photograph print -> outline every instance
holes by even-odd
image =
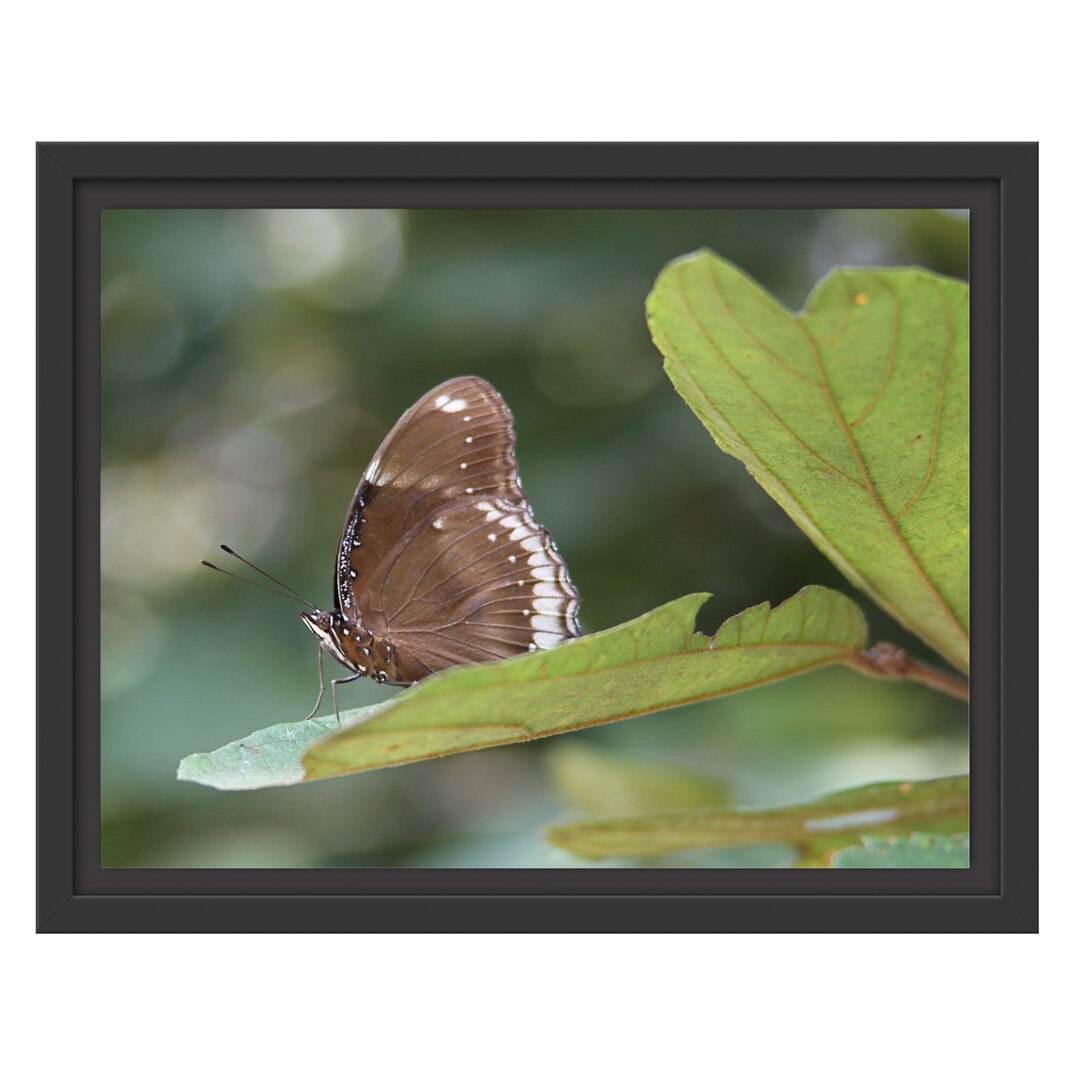
[[[101,212],[101,866],[112,868],[830,868],[962,868],[968,866],[969,482],[968,211],[942,209],[108,209]]]

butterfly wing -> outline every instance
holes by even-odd
[[[377,450],[357,488],[344,525],[335,568],[334,593],[345,616],[358,619],[357,596],[401,539],[420,521],[454,501],[476,495],[491,495],[524,502],[513,454],[514,438],[511,414],[499,394],[483,379],[471,376],[452,379],[433,389],[403,414]]]
[[[537,524],[521,490],[514,453],[513,419],[501,397],[485,380],[465,376],[437,386],[403,415],[376,453],[357,490],[344,527],[334,580],[341,612],[394,644],[398,660],[398,681],[409,682],[452,664],[495,659],[535,648],[547,648],[578,633],[576,615],[580,599],[547,532]]]
[[[506,658],[530,650],[550,648],[579,633],[577,619],[579,596],[548,532],[535,521],[527,503],[476,497],[457,502],[419,523],[396,548],[361,601],[361,608],[376,634],[383,634],[395,646],[398,679],[407,683],[450,665]]]

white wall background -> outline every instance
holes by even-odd
[[[1043,1073],[1071,1033],[1064,1011],[1073,991],[1065,949],[1075,942],[1074,849],[1050,815],[1076,816],[1061,794],[1075,789],[1077,707],[1063,674],[1077,665],[1067,596],[1043,596],[1043,936],[1001,938],[656,937],[646,938],[175,938],[33,936],[32,735],[32,493],[34,140],[1042,140],[1042,218],[1049,223],[1043,257],[1043,564],[1075,565],[1077,349],[1061,314],[1076,307],[1074,44],[1047,3],[1034,0],[1018,11],[937,2],[716,4],[482,3],[388,5],[191,3],[181,6],[103,0],[95,4],[17,5],[6,14],[3,79],[4,345],[4,648],[9,713],[4,718],[4,927],[5,1051],[21,1075],[187,1076],[358,1074],[374,1076],[448,1075],[805,1075],[896,1077]]]

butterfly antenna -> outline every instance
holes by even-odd
[[[220,547],[224,552],[237,559],[264,577],[273,582],[304,603],[313,609],[317,607],[304,597],[299,592],[255,565],[226,545],[221,544]]]
[[[281,587],[283,592],[251,580],[226,570],[205,560],[200,560],[203,565],[245,583],[250,584],[272,593],[297,600],[313,610],[317,610],[316,605],[292,588],[253,564],[225,545],[220,545],[223,551],[236,558],[255,571]]]
[[[202,565],[230,577],[243,583],[251,585],[269,593],[287,598],[291,600],[299,599],[291,593],[271,588],[259,582],[254,581],[228,571],[205,560],[200,560]],[[315,610],[313,605],[306,601],[303,601],[306,605],[311,607]]]

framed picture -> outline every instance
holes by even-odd
[[[1037,148],[1034,144],[668,145],[45,144],[38,147],[39,317],[38,928],[43,931],[1033,931],[1037,920],[1035,625]],[[72,572],[56,564],[57,537],[72,536]]]

